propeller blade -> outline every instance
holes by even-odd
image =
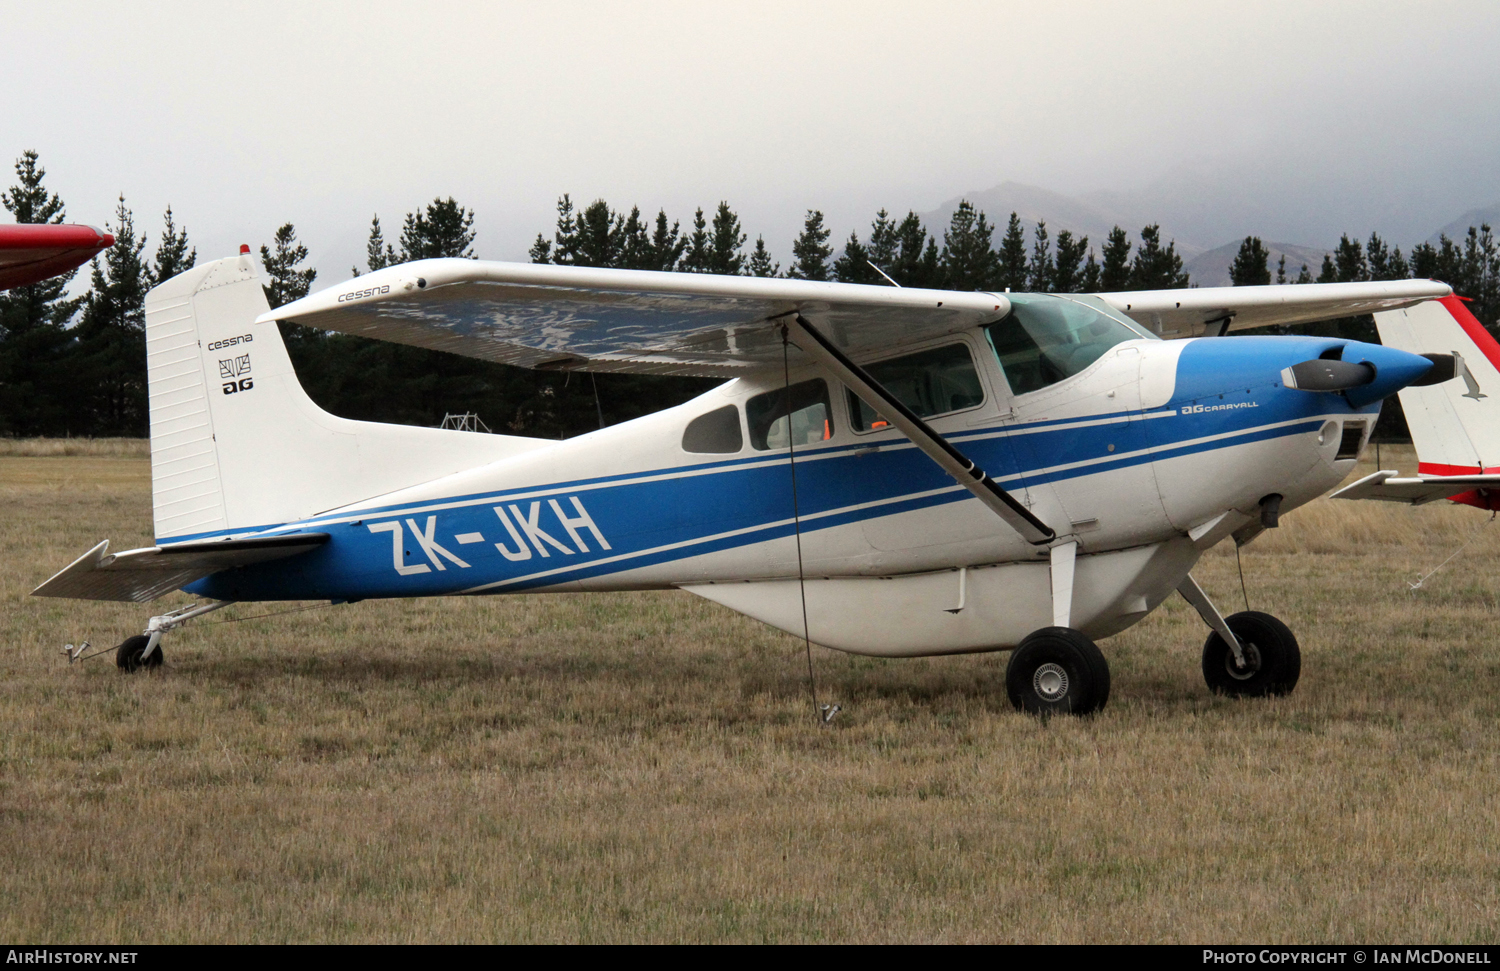
[[[1368,363],[1355,363],[1320,358],[1302,362],[1282,370],[1281,374],[1285,387],[1314,392],[1341,392],[1373,383],[1376,378],[1376,368]]]
[[[1450,380],[1462,372],[1464,368],[1461,357],[1456,352],[1448,354],[1428,353],[1419,355],[1433,362],[1434,366],[1431,370],[1419,378],[1411,382],[1409,386],[1421,387],[1434,385]]]

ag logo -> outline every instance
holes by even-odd
[[[253,386],[253,378],[241,376],[248,375],[251,369],[250,355],[247,353],[230,359],[222,359],[218,360],[220,379],[228,379],[222,386],[223,394],[229,394],[251,390]]]

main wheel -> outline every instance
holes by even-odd
[[[142,655],[149,642],[149,635],[136,635],[125,640],[116,650],[116,662],[118,667],[126,672],[134,672],[142,668],[155,668],[161,666],[164,657],[160,642],[149,658],[142,660]]]
[[[1295,637],[1286,625],[1273,616],[1261,612],[1245,611],[1226,618],[1227,623],[1241,644],[1245,662],[1243,667],[1238,665],[1226,641],[1216,631],[1210,635],[1204,646],[1202,664],[1205,681],[1213,693],[1236,697],[1258,697],[1289,694],[1295,687],[1300,675],[1300,649]]]
[[[1101,710],[1107,702],[1110,689],[1110,676],[1107,662],[1093,641],[1078,631],[1070,628],[1050,627],[1036,631],[1026,637],[1012,654],[1006,672],[1007,694],[1017,710],[1043,715],[1062,714],[1085,715]]]

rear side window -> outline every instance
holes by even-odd
[[[923,418],[956,412],[979,405],[984,400],[983,387],[966,344],[952,344],[864,366],[864,370],[911,411]],[[869,404],[849,391],[849,406],[855,431],[865,431],[887,427],[886,423]]]
[[[827,383],[821,379],[815,379],[755,396],[745,406],[751,444],[757,450],[779,449],[793,445],[799,447],[826,441],[834,435]]]
[[[743,438],[738,411],[734,405],[729,405],[701,415],[689,422],[685,430],[682,441],[682,450],[692,453],[735,453],[740,451],[743,445]]]

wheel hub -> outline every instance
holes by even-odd
[[[1241,681],[1248,680],[1256,675],[1262,667],[1262,657],[1256,645],[1247,641],[1241,641],[1241,648],[1245,663],[1243,667],[1237,665],[1232,651],[1225,654],[1225,662],[1226,670],[1230,677]]]
[[[1067,671],[1057,663],[1048,662],[1038,667],[1033,676],[1033,688],[1038,696],[1048,702],[1054,702],[1062,698],[1067,694],[1070,682]]]

